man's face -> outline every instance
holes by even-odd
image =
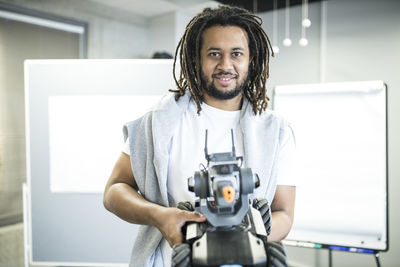
[[[223,100],[232,99],[238,96],[243,90],[247,83],[248,72],[250,60],[250,53],[248,43],[248,37],[246,32],[242,28],[235,26],[212,26],[204,31],[202,35],[202,41],[200,54],[201,58],[201,62],[202,82],[206,85],[204,89],[207,94],[214,98]]]

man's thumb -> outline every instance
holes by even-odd
[[[206,221],[206,217],[200,213],[198,212],[187,212],[187,221],[203,222]]]

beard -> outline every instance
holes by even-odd
[[[244,91],[247,85],[249,78],[248,72],[247,71],[246,76],[242,83],[237,85],[234,89],[228,91],[224,91],[220,90],[215,87],[213,79],[218,75],[223,75],[232,74],[225,72],[221,72],[217,74],[213,74],[212,76],[213,80],[209,81],[202,71],[201,77],[202,81],[202,84],[206,84],[204,89],[207,93],[209,95],[217,99],[222,100],[229,100],[234,98],[242,92]],[[236,74],[235,79],[237,79],[237,75]]]

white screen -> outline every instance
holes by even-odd
[[[274,109],[292,123],[295,132],[298,156],[298,176],[294,225],[287,239],[301,241],[344,246],[382,250],[386,249],[386,218],[386,114],[385,86],[380,80],[371,82],[362,82],[277,86],[275,90]]]
[[[102,193],[114,165],[123,148],[122,125],[141,116],[159,101],[161,96],[152,96],[50,96],[48,105],[49,109],[49,137],[50,159],[50,184],[52,192],[92,192]]]

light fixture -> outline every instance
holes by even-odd
[[[306,28],[310,27],[311,25],[311,21],[307,18],[305,18],[302,22],[302,26]]]
[[[291,39],[287,38],[286,37],[283,41],[283,45],[287,47],[290,47],[292,43]]]
[[[290,0],[286,0],[285,15],[285,38],[283,41],[283,45],[287,47],[290,47],[292,43],[292,42],[289,36],[290,36],[290,15],[289,10],[290,4]]]
[[[308,45],[308,41],[306,37],[306,28],[307,28],[311,25],[311,21],[308,18],[308,0],[303,0],[302,7],[302,23],[301,38],[299,41],[299,45],[304,47]]]
[[[302,38],[299,40],[299,44],[302,46],[307,46],[308,44],[308,40],[306,38]]]
[[[302,19],[302,26],[306,28],[309,28],[311,26],[311,22],[309,18],[308,17],[308,0],[303,0],[302,11],[303,14]]]
[[[279,53],[279,48],[277,45],[278,33],[277,35],[278,22],[277,5],[277,0],[274,0],[273,3],[273,42],[272,49],[274,53]]]
[[[301,37],[301,39],[299,41],[300,46],[304,46],[303,47],[308,45],[308,41],[306,37],[305,29],[306,28],[302,26]]]

